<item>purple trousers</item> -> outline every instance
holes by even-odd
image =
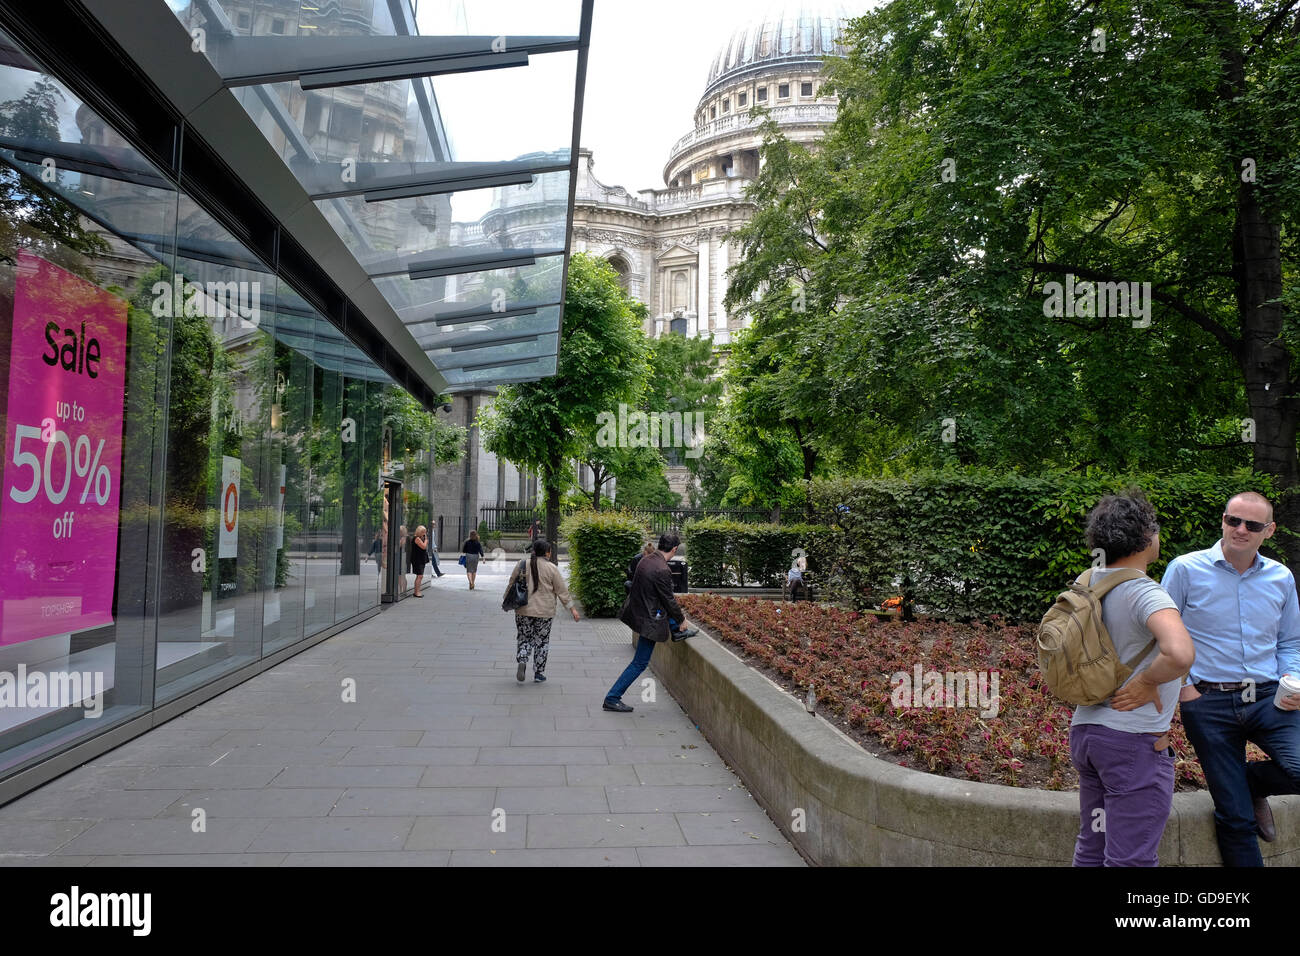
[[[1073,866],[1156,866],[1158,846],[1171,810],[1174,781],[1174,760],[1171,748],[1155,751],[1155,736],[1115,730],[1101,725],[1082,724],[1070,728],[1071,760],[1080,777],[1080,827],[1073,860]]]

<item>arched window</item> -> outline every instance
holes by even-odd
[[[616,254],[609,257],[608,261],[618,275],[619,282],[625,292],[629,291],[629,276],[630,268],[625,258],[621,254]]]

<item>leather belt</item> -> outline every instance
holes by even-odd
[[[1216,682],[1198,681],[1194,685],[1197,690],[1203,693],[1213,690],[1224,692],[1235,692],[1258,686],[1256,682]]]

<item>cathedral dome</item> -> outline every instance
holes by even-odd
[[[770,69],[781,69],[807,63],[819,62],[827,56],[844,56],[847,52],[842,36],[844,21],[849,15],[843,5],[834,3],[816,7],[790,8],[737,30],[717,54],[709,71],[704,96],[705,100],[716,90],[746,75]]]

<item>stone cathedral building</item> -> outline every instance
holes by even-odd
[[[746,188],[759,171],[761,139],[755,107],[765,107],[790,140],[806,143],[817,139],[836,116],[836,100],[822,91],[822,62],[826,57],[844,55],[841,35],[845,9],[833,6],[826,10],[796,9],[737,30],[712,61],[690,130],[670,147],[663,172],[664,186],[635,192],[601,183],[595,174],[595,157],[590,150],[581,150],[574,216],[574,252],[590,252],[610,260],[629,292],[650,309],[646,332],[655,337],[670,331],[711,338],[716,346],[725,346],[742,321],[725,311],[726,271],[736,255],[724,236],[749,220],[754,208],[743,197]]]
[[[711,63],[689,130],[668,148],[662,186],[635,191],[602,183],[595,173],[596,157],[591,150],[581,149],[574,213],[573,251],[595,254],[611,262],[629,293],[649,308],[645,331],[654,338],[669,332],[708,337],[717,349],[725,348],[745,320],[727,313],[723,303],[727,288],[726,272],[736,254],[725,235],[747,222],[754,210],[743,194],[760,169],[761,130],[755,108],[764,107],[790,140],[806,143],[819,139],[836,115],[836,99],[823,90],[822,64],[826,58],[846,54],[841,31],[850,12],[841,4],[794,8],[738,29],[722,46]],[[477,515],[488,506],[530,505],[537,500],[539,481],[482,449],[472,428],[468,461],[438,473],[436,513]],[[514,186],[497,189],[491,214],[474,227],[510,234],[514,245],[527,246],[536,187]],[[450,419],[469,425],[490,392],[458,395]],[[672,491],[685,493],[689,476],[685,467],[673,464],[668,475]],[[584,488],[591,489],[585,466],[578,477]],[[456,547],[449,535],[442,547]]]

